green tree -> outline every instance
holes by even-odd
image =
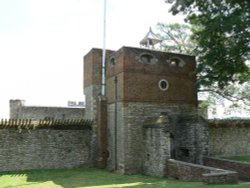
[[[157,26],[157,33],[160,39],[162,40],[161,45],[161,49],[165,51],[188,54],[189,55],[194,55],[195,44],[191,38],[191,30],[189,25],[185,24],[174,23],[172,24],[158,23]]]
[[[213,92],[223,95],[228,93],[221,92],[224,88],[232,84],[242,84],[250,80],[250,73],[249,68],[246,61],[250,59],[250,0],[210,0],[206,1],[200,0],[174,0],[170,10],[174,15],[177,14],[182,13],[186,14],[186,19],[187,23],[191,24],[193,33],[192,38],[196,42],[197,46],[195,50],[199,54],[198,59],[198,65],[196,71],[198,78],[197,86],[199,89],[203,87]]]
[[[242,84],[236,84],[238,83],[228,85],[221,88],[217,88],[214,84],[205,86],[201,85],[198,90],[201,99],[207,99],[201,104],[201,108],[205,106],[206,108],[209,103],[209,108],[216,114],[216,106],[219,104],[225,106],[225,111],[229,114],[232,112],[237,112],[242,111],[245,113],[250,113],[250,82],[249,80]],[[161,49],[167,51],[179,53],[184,53],[190,55],[194,55],[198,57],[201,54],[197,53],[197,47],[196,40],[192,40],[192,30],[190,26],[186,24],[180,24],[176,23],[172,24],[158,23],[156,29],[157,27],[157,34],[162,41],[161,45]],[[198,80],[202,79],[198,74]]]

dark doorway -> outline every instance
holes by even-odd
[[[176,143],[175,138],[173,134],[170,134],[170,155],[171,159],[176,159]]]

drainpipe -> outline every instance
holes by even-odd
[[[117,99],[118,101],[117,97],[118,99],[117,94],[117,85],[118,79],[117,81],[117,77],[116,75],[114,80],[115,84],[115,110],[114,108],[115,112],[114,123],[115,123],[114,126],[114,154],[115,170],[119,169],[116,167],[118,166],[117,163]]]

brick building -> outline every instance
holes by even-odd
[[[207,124],[197,114],[197,94],[195,88],[196,77],[192,74],[196,65],[195,58],[191,56],[184,55],[139,48],[123,47],[117,51],[107,50],[106,69],[107,123],[107,147],[109,155],[107,165],[109,169],[129,174],[143,172],[150,175],[151,174],[163,176],[167,159],[172,158],[194,163],[202,164],[202,156],[207,155],[208,141],[208,137]],[[97,98],[100,93],[101,73],[101,65],[102,53],[101,49],[92,49],[84,58],[84,90],[86,97],[86,118],[91,119],[97,119]]]

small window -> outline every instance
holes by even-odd
[[[163,79],[161,79],[158,84],[160,89],[163,91],[166,91],[168,89],[169,85],[167,80]]]
[[[113,68],[115,65],[115,58],[111,58],[110,61],[110,68]]]
[[[141,55],[140,54],[139,62],[145,64],[156,64],[158,60],[156,59],[158,58],[156,58],[152,55],[146,53]]]
[[[175,58],[172,58],[168,60],[170,68],[171,67],[180,67],[181,68],[185,66],[185,62],[181,59],[177,57],[173,57]]]

